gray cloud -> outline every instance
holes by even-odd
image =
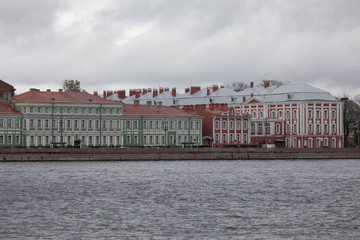
[[[330,91],[335,95],[345,92],[353,95],[357,93],[360,57],[360,16],[357,12],[360,2],[353,0],[312,0],[306,1],[260,0],[256,1],[220,0],[209,1],[201,0],[172,1],[168,0],[124,0],[84,1],[77,0],[61,1],[29,0],[24,2],[16,1],[0,1],[0,78],[11,83],[21,92],[33,87],[58,89],[64,79],[78,79],[87,91],[127,88],[168,86],[182,89],[191,85],[207,86],[214,84],[224,84],[234,81],[248,82],[252,81],[259,82],[263,79],[276,79],[286,82],[306,82]]]

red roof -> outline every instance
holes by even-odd
[[[59,92],[37,91],[30,91],[17,95],[12,98],[12,102],[17,103],[70,103],[91,104],[120,104],[115,102],[96,96],[90,94],[86,92]]]
[[[160,117],[158,116],[165,117],[163,116],[170,117],[200,117],[200,116],[188,113],[184,111],[173,107],[154,105],[141,105],[127,104],[123,104],[123,115],[126,116],[151,116]]]
[[[22,113],[12,106],[10,104],[6,103],[0,103],[0,114],[6,115],[9,114],[22,114]]]

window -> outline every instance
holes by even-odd
[[[254,110],[252,113],[252,117],[255,118],[256,118],[256,112]]]
[[[246,120],[245,122],[244,120],[244,130],[247,130],[247,125],[248,125]]]
[[[282,118],[282,111],[280,109],[279,114],[279,118]]]
[[[126,122],[126,129],[131,129],[131,123],[128,119]]]
[[[308,140],[308,146],[309,148],[313,148],[313,139],[311,138],[309,139]]]
[[[159,144],[159,136],[155,136],[155,143],[158,144]]]
[[[153,144],[153,136],[150,136],[150,144]]]
[[[233,121],[230,121],[230,129],[233,130]]]
[[[223,134],[223,143],[226,143],[226,134]]]
[[[138,136],[136,134],[134,137],[134,143],[137,144],[138,144]]]
[[[138,129],[138,121],[134,121],[134,129]]]
[[[147,144],[147,136],[144,136],[143,139],[144,144]]]
[[[328,147],[328,139],[326,137],[324,140],[324,146],[327,147]]]
[[[66,126],[67,128],[71,128],[71,120],[67,120],[67,125]]]
[[[223,121],[223,130],[226,130],[226,121]]]
[[[109,129],[113,129],[113,121],[111,119],[109,122]]]
[[[336,148],[336,139],[334,137],[332,140],[332,148]]]
[[[78,126],[78,120],[74,120],[74,128],[76,128],[77,130]]]
[[[332,110],[331,117],[333,119],[337,118],[336,117],[336,111],[334,110]]]
[[[319,134],[320,134],[320,124],[316,124],[316,133]]]
[[[230,137],[229,142],[233,142],[234,141],[233,136],[233,134],[230,134]]]
[[[196,129],[200,129],[200,126],[199,128],[200,124],[199,121],[196,121]]]
[[[272,111],[271,113],[271,117],[274,118],[276,117],[275,112],[276,111]]]
[[[174,129],[174,125],[173,121],[170,121],[170,129]]]
[[[4,138],[1,134],[0,136],[0,144],[3,144],[4,142]]]
[[[143,121],[143,128],[146,129],[147,129],[147,121]]]
[[[101,121],[97,120],[95,122],[95,128],[98,129],[99,129],[99,126],[100,122]]]
[[[276,134],[280,134],[280,124],[276,124]]]
[[[336,125],[334,123],[332,126],[332,134],[335,134],[336,132]]]
[[[37,122],[37,128],[41,128],[41,119],[38,119]]]
[[[316,110],[316,118],[320,118],[320,110]]]
[[[237,142],[240,142],[240,134],[237,134],[236,138]]]
[[[34,140],[34,136],[30,136],[30,144],[35,144]]]
[[[34,128],[34,119],[30,119],[30,128]]]
[[[258,125],[258,134],[263,134],[263,125],[264,124],[260,123]]]
[[[130,141],[130,136],[128,135],[127,134],[126,143],[128,144],[132,143]]]
[[[246,144],[247,140],[247,134],[244,134],[244,141]]]
[[[297,110],[293,110],[293,118],[296,119],[297,117]]]
[[[105,129],[106,129],[107,125],[106,127],[106,120],[103,120],[102,128]]]
[[[92,124],[92,120],[89,120],[88,124],[88,128],[91,129],[93,128]]]
[[[270,134],[270,125],[271,124],[267,123],[265,125],[265,130],[267,134]]]
[[[13,124],[11,123],[13,122],[12,119],[8,119],[7,121],[8,125],[8,129],[11,129]]]
[[[255,125],[253,122],[251,125],[251,133],[254,134],[255,132]]]
[[[20,128],[20,119],[16,119],[15,122],[15,126],[17,129]]]
[[[286,124],[286,134],[289,134],[290,132],[290,125],[288,124]]]
[[[219,128],[219,121],[216,121],[215,124],[215,129],[218,130]]]
[[[103,136],[103,144],[106,144],[107,142],[107,140],[106,136]]]
[[[293,148],[296,148],[297,146],[296,138],[293,138]]]
[[[312,134],[312,130],[313,132],[312,128],[312,124],[309,124],[308,127],[308,133],[311,134]]]
[[[324,134],[328,134],[328,125],[326,123],[324,126]]]
[[[20,136],[17,135],[16,138],[16,144],[20,144]]]
[[[38,136],[38,145],[42,144],[42,137],[40,136]]]
[[[193,125],[193,121],[190,121],[190,129],[194,129]]]
[[[178,121],[178,129],[181,130],[182,128],[182,122],[180,121]]]
[[[312,111],[310,108],[308,111],[308,118],[311,119],[313,118]]]
[[[236,124],[238,125],[236,127],[238,130],[241,129],[241,122],[239,121],[238,120]]]
[[[153,129],[153,121],[150,121],[149,124],[149,129]]]
[[[297,124],[294,124],[293,127],[293,133],[296,134],[297,132]]]
[[[328,110],[324,110],[324,118],[327,119],[328,119]]]
[[[81,128],[84,129],[85,127],[85,120],[81,120]]]
[[[260,111],[260,118],[263,118],[263,111]]]
[[[159,121],[157,121],[155,122],[156,126],[155,125],[156,129],[160,129],[160,126]]]
[[[47,118],[45,121],[45,128],[49,128],[49,120]]]
[[[290,113],[288,109],[286,112],[286,119],[290,119]]]

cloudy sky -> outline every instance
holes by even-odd
[[[235,81],[260,83],[262,79],[275,79],[290,83],[304,82],[323,89],[337,96],[345,93],[352,96],[360,93],[360,1],[354,0],[142,0],[0,0],[0,78],[14,86],[18,94],[33,88],[58,90],[65,79],[75,79],[81,81],[81,87],[91,93],[95,91],[141,88],[176,87],[181,92],[188,86],[209,86],[215,84],[227,84]]]

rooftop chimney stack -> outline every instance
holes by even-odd
[[[172,88],[172,96],[175,97],[176,97],[176,88]]]
[[[153,89],[153,97],[157,97],[158,95],[158,90],[157,89]]]
[[[254,82],[250,82],[250,88],[253,88],[254,86]]]
[[[199,86],[191,86],[191,95],[192,95],[202,89],[201,88],[200,86]]]
[[[96,91],[95,90],[93,95],[95,96],[98,96],[98,92]]]
[[[264,81],[264,88],[266,88],[270,86],[270,81]]]
[[[118,98],[121,99],[125,99],[126,97],[126,90],[119,90],[117,94],[118,94]]]
[[[189,90],[191,89],[187,88],[185,89],[185,93],[187,93],[191,91]]]
[[[164,92],[164,90],[161,86],[159,90],[160,92],[160,94]]]
[[[105,99],[107,97],[107,93],[106,90],[103,90],[103,98]]]
[[[217,91],[219,89],[218,85],[213,85],[213,92]]]

